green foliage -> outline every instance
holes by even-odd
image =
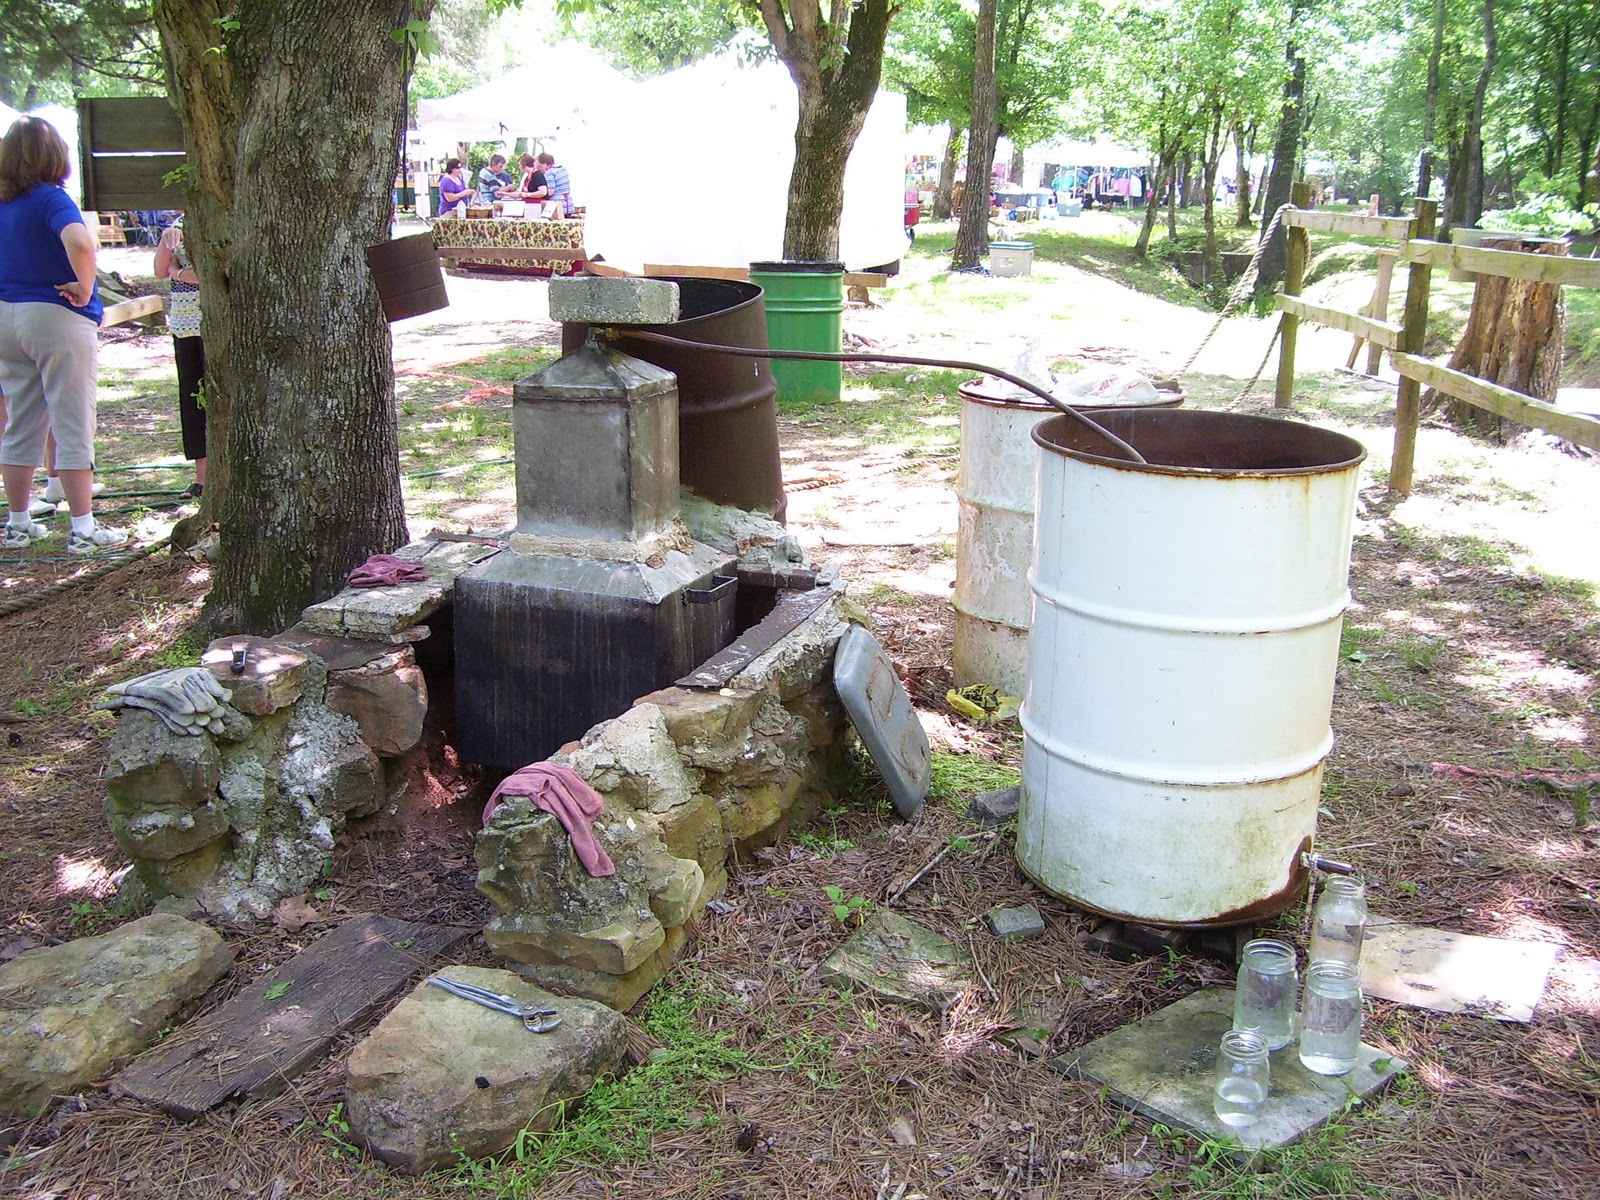
[[[1485,212],[1479,222],[1482,228],[1524,232],[1538,236],[1561,237],[1576,234],[1586,235],[1600,231],[1600,203],[1591,202],[1578,209],[1573,206],[1569,193],[1534,189],[1523,201],[1513,207]],[[1541,175],[1524,181],[1524,186],[1536,189],[1549,184]]]
[[[858,895],[847,896],[842,888],[835,885],[824,885],[823,892],[830,904],[830,911],[833,918],[843,924],[858,924],[860,920],[872,907],[870,901]]]
[[[937,800],[966,802],[974,794],[1016,786],[1020,781],[1020,774],[1016,769],[994,761],[986,756],[952,754],[936,750],[931,757],[930,797]]]

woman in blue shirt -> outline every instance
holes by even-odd
[[[73,518],[67,551],[80,556],[125,545],[128,533],[97,525],[91,506],[99,325],[104,311],[95,284],[96,235],[85,226],[80,210],[62,186],[70,170],[66,145],[54,128],[42,119],[19,117],[0,141],[0,384],[8,403],[8,416],[0,447],[0,472],[4,479],[9,514],[2,542],[7,549],[25,548],[49,532],[29,518],[31,479],[42,460],[46,430],[54,430],[59,478]]]

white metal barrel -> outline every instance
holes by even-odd
[[[1017,846],[1021,869],[1050,893],[1100,913],[1157,925],[1241,924],[1283,910],[1302,893],[1307,877],[1299,859],[1314,837],[1323,761],[1333,745],[1329,719],[1348,572],[1355,493],[1364,447],[1348,436],[1286,420],[1203,411],[1120,410],[1093,412],[1092,418],[1139,450],[1149,464],[1134,464],[1093,432],[1062,416],[1048,418],[1033,430],[1040,454],[1028,689],[1021,716],[1025,737]]]
[[[955,685],[992,684],[1008,695],[1023,696],[1027,677],[1027,643],[1033,603],[1028,575],[1033,549],[1034,499],[1038,449],[1031,437],[1032,427],[1056,409],[1043,400],[1007,397],[986,388],[983,380],[961,385],[961,434],[957,487],[958,499],[957,571],[953,599],[955,614],[953,669]]]
[[[953,597],[955,612],[953,674],[956,687],[989,683],[1009,695],[1023,697],[1027,681],[1028,637],[1034,597],[1027,577],[1033,553],[1035,490],[1039,451],[1030,434],[1036,423],[1059,410],[1045,401],[1018,394],[1010,385],[975,379],[959,387],[961,432],[957,487],[958,495],[957,573]],[[1166,391],[1148,405],[1166,407],[1182,404],[1183,392]]]

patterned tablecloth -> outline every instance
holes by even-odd
[[[447,218],[435,221],[431,230],[440,259],[465,265],[480,264],[519,266],[548,271],[554,274],[573,274],[582,268],[585,256],[582,221],[539,221]]]

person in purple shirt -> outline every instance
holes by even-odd
[[[470,203],[473,195],[473,190],[465,181],[462,161],[457,158],[450,158],[447,163],[445,172],[439,180],[440,216],[454,215],[458,204],[463,202]]]
[[[66,550],[83,556],[126,544],[128,533],[98,525],[91,508],[99,326],[104,311],[95,283],[97,235],[84,224],[80,210],[62,186],[70,171],[67,146],[53,127],[39,118],[24,116],[17,119],[0,141],[0,388],[6,396],[8,412],[0,452],[8,510],[3,542],[6,549],[26,548],[49,532],[29,517],[32,476],[42,460],[47,429],[55,433],[58,475],[73,519]]]

